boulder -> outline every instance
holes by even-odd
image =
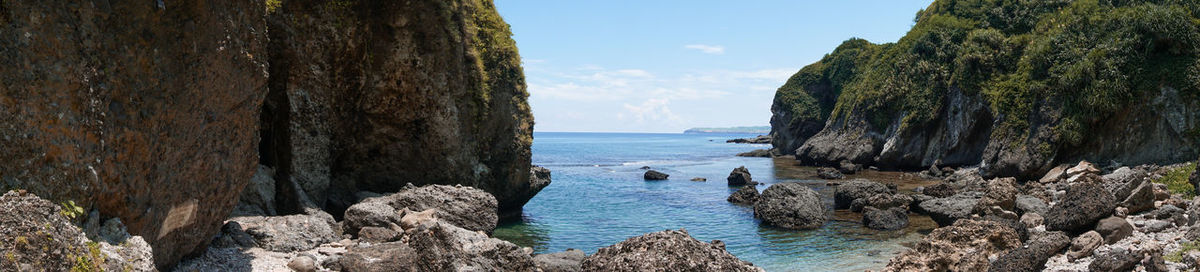
[[[1040,226],[1044,224],[1044,218],[1037,213],[1026,213],[1022,215],[1019,219],[1020,223],[1028,227],[1035,227]]]
[[[1072,240],[1071,245],[1066,254],[1068,260],[1072,261],[1086,257],[1091,256],[1094,250],[1104,243],[1103,237],[1097,231],[1089,231],[1079,236]]]
[[[1013,211],[1015,206],[1016,199],[1019,192],[1016,186],[1016,179],[1011,178],[998,178],[991,180],[985,190],[984,194],[972,209],[972,212],[976,214],[990,214],[991,207],[997,206],[1006,211]]]
[[[814,229],[823,225],[827,219],[827,210],[817,193],[803,184],[791,182],[773,184],[762,192],[754,206],[754,215],[768,225],[791,229]]]
[[[54,203],[73,201],[86,211],[96,209],[105,217],[120,218],[132,233],[152,245],[157,268],[165,270],[184,256],[202,251],[230,214],[258,165],[259,118],[268,80],[266,9],[262,1],[202,1],[128,2],[29,1],[5,2],[0,7],[0,30],[4,37],[0,50],[0,114],[0,191],[19,187]]]
[[[401,238],[401,233],[392,228],[374,227],[362,227],[357,234],[358,241],[372,243],[383,243],[395,241]]]
[[[752,205],[757,202],[759,197],[759,193],[755,187],[756,186],[744,186],[736,191],[727,198],[727,201],[732,203],[739,204],[748,204]]]
[[[310,209],[308,214],[302,214],[283,216],[267,216],[237,217],[230,219],[244,227],[245,232],[255,239],[257,246],[274,252],[291,252],[309,250],[322,244],[341,240],[341,231],[335,228],[336,222],[332,216],[320,210]]]
[[[357,234],[359,228],[366,226],[388,227],[388,223],[399,223],[399,219],[404,215],[397,211],[406,209],[412,211],[436,210],[436,217],[444,222],[470,230],[491,233],[495,228],[499,219],[497,202],[491,194],[475,188],[461,186],[430,185],[421,187],[409,186],[399,192],[382,197],[370,198],[347,209],[344,226],[346,233]]]
[[[1131,187],[1133,188],[1128,195],[1119,205],[1119,206],[1127,208],[1129,214],[1135,214],[1150,210],[1154,208],[1155,195],[1154,194],[1153,183],[1147,180],[1142,180],[1135,183],[1138,185]]]
[[[848,160],[843,160],[839,162],[838,171],[842,173],[847,175],[852,174],[862,171],[863,167],[859,164],[856,164]]]
[[[1104,272],[1131,271],[1142,259],[1142,254],[1133,250],[1125,248],[1114,248],[1111,250],[1097,255],[1087,267],[1089,271]]]
[[[913,201],[913,198],[904,194],[879,194],[864,198],[855,199],[851,204],[850,210],[853,212],[862,212],[865,207],[873,207],[879,209],[888,209],[894,207],[898,207],[906,211],[908,210],[910,205]]]
[[[1099,233],[1103,237],[1106,244],[1113,244],[1123,239],[1132,235],[1133,227],[1126,219],[1118,217],[1109,217],[1099,221],[1096,226],[1095,231]]]
[[[953,225],[935,229],[910,249],[892,258],[882,271],[987,271],[990,266],[989,258],[997,258],[1022,245],[1017,232],[1010,227],[1002,223],[993,221],[958,220]]]
[[[747,152],[739,153],[735,156],[744,157],[773,157],[775,153],[773,149],[757,149]]]
[[[1066,177],[1074,177],[1083,174],[1087,173],[1094,174],[1100,174],[1101,170],[1091,163],[1086,161],[1080,161],[1077,165],[1070,168],[1066,170]]]
[[[299,256],[295,258],[288,262],[287,267],[293,271],[298,272],[315,272],[318,270],[315,261],[312,257],[306,256]]]
[[[1110,193],[1094,183],[1078,183],[1070,186],[1065,196],[1045,214],[1047,230],[1060,230],[1075,233],[1083,232],[1092,228],[1096,222],[1112,214],[1116,204]]]
[[[699,177],[695,177],[690,180],[690,181],[697,182],[705,182],[708,180],[705,178]]]
[[[575,249],[569,249],[563,252],[534,255],[533,259],[537,268],[545,272],[575,272],[582,271],[582,261],[586,258],[586,254],[583,251]]]
[[[249,248],[257,246],[257,242],[254,237],[250,236],[238,222],[230,220],[225,223],[222,227],[221,231],[210,245],[210,247],[217,248]]]
[[[1172,227],[1172,223],[1167,221],[1159,220],[1149,220],[1142,227],[1140,231],[1148,233],[1155,233],[1164,231]]]
[[[949,184],[944,182],[939,182],[939,183],[924,188],[922,192],[923,194],[937,198],[941,198],[948,197],[952,196],[956,194],[956,190]]]
[[[643,176],[645,181],[646,180],[667,180],[669,176],[670,175],[654,170],[649,170],[645,172]]]
[[[82,230],[71,222],[71,218],[85,216],[72,205],[57,205],[24,191],[9,191],[0,196],[0,229],[0,271],[155,271],[151,247],[143,238],[126,233],[125,228],[119,219],[108,220],[103,228],[108,229],[104,235],[97,233],[97,241],[89,240]]]
[[[1043,270],[1048,259],[1064,249],[1067,248],[1071,241],[1069,237],[1061,232],[1043,232],[1030,238],[1023,246],[1013,250],[992,262],[988,271],[993,272],[1014,272],[1037,271]]]
[[[872,207],[866,207],[863,213],[862,223],[867,227],[871,229],[882,230],[891,230],[902,229],[908,226],[909,222],[907,214],[907,210],[899,207],[892,207],[885,210]]]
[[[1041,178],[1039,179],[1039,183],[1047,184],[1048,183],[1053,183],[1061,181],[1066,178],[1066,170],[1071,167],[1068,165],[1060,165],[1053,168],[1048,172]]]
[[[741,138],[726,140],[726,143],[753,144],[770,144],[772,140],[772,136],[766,135],[758,135],[757,137],[751,138]]]
[[[727,178],[728,185],[731,186],[754,185],[758,183],[753,181],[751,175],[747,169],[743,165],[731,171]]]
[[[451,224],[434,219],[422,224],[407,234],[403,241],[376,244],[351,246],[338,262],[344,272],[359,271],[534,271],[535,263],[527,248],[523,249],[509,242],[489,237],[481,233],[461,228]]]
[[[669,230],[651,233],[631,238],[611,246],[599,249],[596,253],[585,258],[582,263],[582,271],[764,271],[748,262],[743,261],[725,251],[724,247],[699,241],[691,237],[686,231],[682,230]]]
[[[845,178],[844,174],[843,174],[836,169],[828,167],[821,167],[817,169],[817,176],[823,179],[841,179]]]
[[[267,166],[259,165],[256,172],[251,178],[249,183],[241,193],[239,201],[234,210],[231,216],[272,216],[277,214],[275,207],[276,184],[273,178],[275,171]]]
[[[1046,214],[1049,209],[1049,207],[1046,202],[1039,198],[1028,195],[1017,195],[1015,203],[1015,211],[1022,214],[1032,213],[1041,214]]]
[[[1186,211],[1173,205],[1163,205],[1158,208],[1147,214],[1146,218],[1150,218],[1169,221],[1178,225],[1184,225],[1188,222],[1184,215]]]
[[[981,197],[981,194],[968,192],[959,194],[945,198],[941,198],[920,202],[919,207],[937,223],[941,227],[952,225],[956,220],[970,217],[972,211]]]
[[[834,196],[834,209],[845,209],[849,208],[855,199],[865,198],[879,194],[891,194],[892,192],[887,186],[880,183],[863,179],[856,179],[840,185],[836,188]]]

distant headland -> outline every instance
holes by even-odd
[[[745,126],[741,127],[736,127],[714,128],[694,128],[688,129],[684,131],[685,134],[704,133],[736,133],[759,134],[766,134],[770,132],[771,128],[770,126]]]

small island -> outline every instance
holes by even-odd
[[[740,127],[709,128],[694,128],[688,129],[683,132],[686,134],[711,133],[733,133],[756,134],[768,134],[772,128],[769,126],[742,126]]]

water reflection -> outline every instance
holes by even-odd
[[[507,222],[502,222],[493,233],[494,238],[505,240],[523,247],[529,247],[538,252],[547,252],[550,239],[550,229],[543,225],[536,224],[533,219],[528,217],[528,215],[523,214],[520,219]]]

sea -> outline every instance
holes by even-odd
[[[533,163],[552,170],[552,183],[527,203],[520,218],[501,223],[493,236],[533,249],[537,253],[552,253],[576,248],[592,255],[599,249],[646,233],[671,229],[684,229],[696,239],[703,241],[722,240],[730,253],[769,271],[853,271],[878,270],[886,265],[889,259],[917,241],[936,226],[929,218],[913,215],[908,228],[892,231],[876,231],[863,227],[860,215],[844,211],[832,211],[834,186],[815,177],[815,168],[800,166],[791,158],[736,157],[738,153],[771,147],[764,144],[726,144],[727,139],[755,137],[750,134],[675,134],[534,132]],[[725,199],[739,188],[727,186],[726,178],[733,169],[745,165],[762,191],[775,182],[798,182],[806,184],[821,194],[833,218],[822,227],[814,230],[790,230],[768,226],[755,219],[752,207],[729,203]],[[899,183],[902,191],[925,184],[908,174],[869,171],[852,177]],[[669,181],[643,181],[644,165],[670,175]],[[706,182],[690,181],[694,178],[706,178]]]

